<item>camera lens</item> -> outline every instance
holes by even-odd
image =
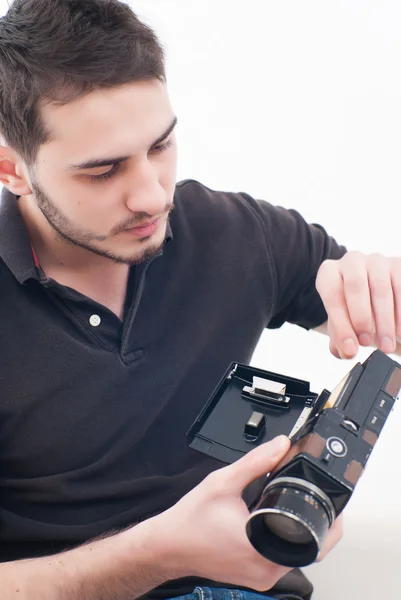
[[[314,485],[304,480],[291,477],[283,477],[271,481],[265,489],[259,502],[256,511],[251,514],[247,524],[247,534],[250,541],[257,551],[266,558],[278,564],[291,567],[302,567],[310,564],[317,558],[329,528],[333,522],[335,517],[334,509],[330,500],[324,492]]]
[[[296,544],[303,544],[312,542],[312,537],[310,532],[302,523],[295,520],[286,515],[278,513],[266,513],[263,518],[265,526],[281,539]]]

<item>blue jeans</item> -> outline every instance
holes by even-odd
[[[177,597],[170,600],[273,600],[270,597],[253,592],[220,588],[196,587],[192,593]]]

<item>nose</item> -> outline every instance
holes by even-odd
[[[148,158],[144,158],[134,166],[132,175],[129,179],[125,202],[130,211],[134,213],[144,212],[151,216],[155,216],[161,214],[165,209],[167,200],[165,191],[159,181],[159,174],[155,166],[151,164]]]

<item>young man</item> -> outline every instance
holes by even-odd
[[[16,0],[0,23],[0,179],[4,186],[0,210],[0,323],[2,342],[0,373],[0,580],[3,600],[90,600],[180,596],[197,588],[195,596],[235,597],[217,588],[257,590],[266,597],[311,597],[306,581],[262,558],[250,545],[244,532],[248,511],[241,497],[244,488],[274,467],[289,448],[284,437],[260,447],[228,468],[187,448],[186,433],[230,361],[249,362],[264,327],[280,327],[285,321],[328,332],[333,354],[353,357],[359,345],[371,345],[376,337],[384,352],[394,352],[400,331],[400,260],[345,252],[320,226],[307,224],[298,213],[273,206],[244,194],[213,192],[194,180],[176,184],[175,116],[167,93],[162,49],[152,31],[139,21],[126,4],[113,0]],[[332,527],[321,557],[341,538],[341,523]],[[256,592],[234,592],[250,598]]]

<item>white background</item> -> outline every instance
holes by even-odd
[[[216,189],[244,191],[277,204],[298,209],[308,221],[320,223],[347,248],[390,255],[401,255],[399,228],[401,213],[401,83],[400,70],[401,48],[401,3],[396,0],[335,0],[236,1],[227,0],[131,0],[130,4],[139,15],[156,30],[166,49],[170,95],[179,120],[177,131],[180,146],[179,178],[195,178]],[[287,325],[278,331],[264,333],[252,361],[258,366],[309,380],[314,390],[333,387],[356,361],[339,361],[329,354],[327,337]],[[393,412],[347,510],[348,514],[366,519],[384,510],[383,518],[392,520],[401,505],[397,493],[401,471],[401,407]],[[357,358],[362,361],[371,351],[363,349]]]
[[[400,172],[401,158],[401,3],[397,0],[246,0],[130,0],[133,9],[157,31],[166,49],[170,94],[179,122],[177,133],[180,146],[179,179],[194,178],[216,189],[244,191],[277,204],[298,209],[308,221],[321,223],[333,235],[350,249],[394,255],[401,255],[399,235],[401,184]],[[351,524],[361,520],[369,527],[383,519],[395,541],[401,533],[399,486],[401,467],[401,410],[399,406],[393,413],[346,511]],[[314,390],[333,387],[355,362],[340,362],[330,355],[326,337],[291,326],[284,326],[280,331],[264,333],[252,361],[260,367],[310,380]],[[363,360],[370,352],[365,350],[357,358]],[[4,13],[7,3],[3,0],[0,5]],[[366,543],[376,542],[367,534]]]
[[[179,119],[177,133],[180,146],[179,178],[195,178],[215,189],[246,192],[276,204],[298,209],[308,221],[320,223],[347,248],[401,256],[399,229],[401,213],[401,74],[401,3],[397,0],[246,0],[131,0],[130,5],[157,31],[167,51],[169,92]],[[399,596],[401,549],[400,479],[401,473],[401,406],[396,407],[345,512],[344,540],[323,563],[309,568],[309,575],[315,583],[315,600],[395,598]],[[341,362],[330,355],[326,337],[287,324],[280,331],[264,332],[252,362],[259,367],[309,380],[314,391],[333,387],[356,361]],[[356,360],[364,360],[371,351],[363,349]]]

